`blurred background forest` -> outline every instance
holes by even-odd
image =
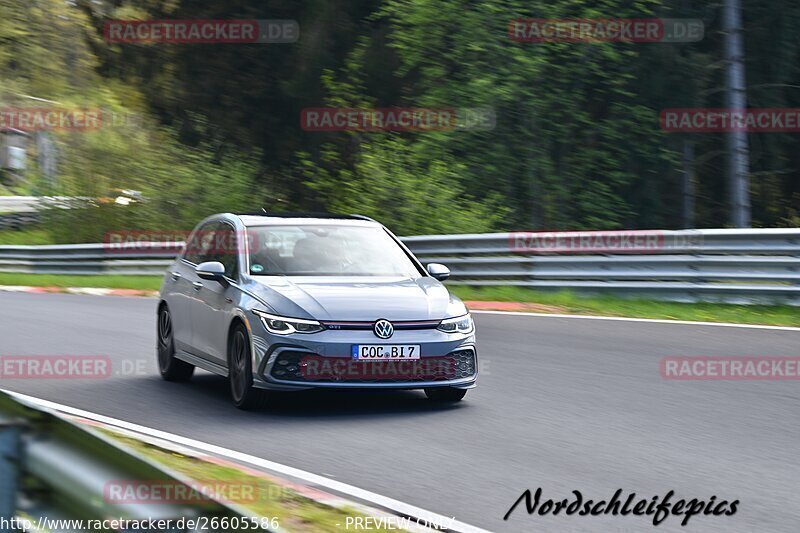
[[[728,222],[725,134],[667,133],[659,128],[659,110],[674,107],[725,107],[722,3],[694,1],[547,0],[0,0],[0,107],[31,107],[44,98],[65,107],[101,107],[120,116],[137,117],[93,132],[54,133],[58,154],[57,180],[44,180],[35,163],[27,170],[25,191],[5,183],[0,193],[56,194],[101,197],[118,188],[140,190],[147,201],[121,209],[114,205],[52,213],[48,230],[55,241],[97,241],[109,229],[189,229],[202,217],[218,211],[299,210],[357,212],[374,217],[402,235],[499,231],[514,229],[579,229],[725,227]],[[742,7],[748,106],[761,108],[800,107],[800,3],[795,0],[743,0]],[[111,44],[103,38],[103,21],[110,19],[295,19],[300,25],[300,40],[291,44]],[[694,43],[525,43],[508,39],[508,21],[519,18],[696,18],[705,22],[705,39]],[[304,107],[489,107],[495,110],[496,124],[493,130],[386,133],[303,131],[299,118]],[[749,133],[752,222],[755,227],[800,226],[800,146],[797,133]],[[693,150],[694,208],[685,212],[683,153],[687,147]]]

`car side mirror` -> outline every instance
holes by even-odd
[[[225,267],[222,263],[215,261],[208,261],[210,262],[205,262],[198,265],[195,270],[199,278],[206,280],[217,281],[224,284]]]
[[[443,281],[450,277],[450,271],[445,265],[437,263],[431,263],[427,265],[427,271],[431,276],[440,281]]]

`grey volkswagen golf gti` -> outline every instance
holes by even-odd
[[[158,363],[161,375],[168,381],[188,381],[197,367],[227,377],[235,406],[250,409],[264,404],[267,390],[288,391],[316,388],[370,388],[423,389],[430,400],[442,402],[460,401],[477,379],[477,355],[473,322],[464,304],[440,283],[450,275],[445,265],[433,263],[424,268],[403,243],[380,223],[362,216],[296,215],[250,215],[218,214],[203,220],[192,232],[182,253],[166,271],[160,294],[157,325]]]

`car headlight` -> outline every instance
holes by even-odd
[[[295,333],[315,333],[325,329],[318,321],[312,320],[283,317],[257,310],[253,310],[254,315],[259,316],[264,326],[268,332],[279,335],[287,335]]]
[[[466,334],[470,333],[475,329],[470,315],[468,314],[459,317],[443,320],[437,328],[438,330],[449,333],[459,333]]]

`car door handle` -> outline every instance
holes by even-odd
[[[173,281],[177,281],[182,277],[180,273],[178,272],[171,272],[171,276]]]
[[[202,282],[198,282],[200,281],[192,283],[195,290],[200,290],[203,286]]]

